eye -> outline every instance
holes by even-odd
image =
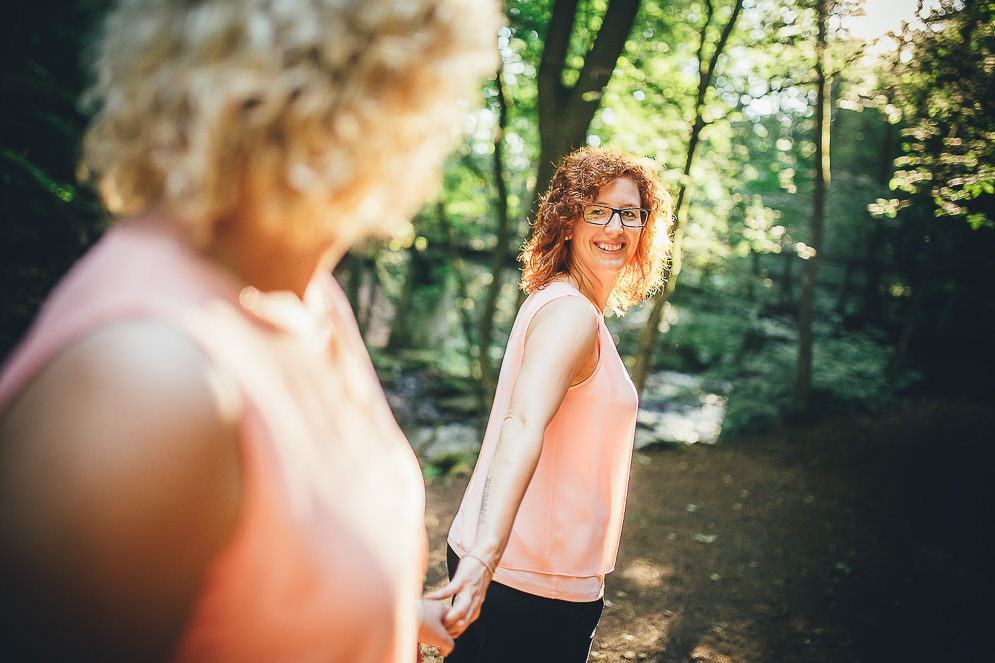
[[[623,221],[632,222],[639,220],[640,216],[638,209],[627,208],[620,211],[621,216]]]
[[[605,218],[609,213],[609,209],[605,207],[596,205],[590,205],[585,208],[586,217],[592,219],[598,219]]]

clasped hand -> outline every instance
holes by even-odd
[[[440,600],[453,597],[452,605],[443,617],[443,623],[449,634],[455,639],[479,616],[491,575],[490,569],[479,560],[474,557],[467,555],[462,558],[452,579],[446,586],[426,594],[425,599]]]
[[[448,632],[443,620],[448,610],[448,605],[426,598],[421,601],[420,609],[421,619],[419,626],[418,641],[426,645],[437,647],[443,657],[448,655],[454,647],[453,637]]]

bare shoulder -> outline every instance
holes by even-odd
[[[527,344],[534,338],[552,341],[557,344],[566,343],[590,346],[596,343],[598,328],[598,320],[597,313],[593,306],[583,297],[569,296],[556,298],[540,308],[529,325],[526,337]]]
[[[597,312],[586,299],[571,296],[558,298],[546,304],[536,313],[527,330],[521,371],[529,381],[544,376],[545,381],[551,377],[564,389],[569,386],[581,382],[592,373],[598,362],[598,346],[597,342],[599,331]]]
[[[231,387],[193,340],[171,327],[151,322],[125,322],[99,329],[67,347],[32,380],[0,420],[0,539],[4,580],[16,577],[26,604],[25,622],[30,626],[32,600],[43,606],[58,595],[63,609],[52,625],[84,651],[127,658],[155,658],[172,645],[201,586],[206,568],[235,530],[241,498],[241,476],[236,438],[238,411]]]
[[[566,296],[556,298],[542,306],[533,318],[529,328],[529,332],[540,327],[550,327],[568,325],[575,326],[587,331],[596,330],[598,326],[598,315],[592,304],[586,298],[579,296]]]

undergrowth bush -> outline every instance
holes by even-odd
[[[760,305],[740,297],[707,296],[708,307],[684,306],[677,311],[674,323],[665,337],[660,367],[681,370],[699,370],[709,379],[726,381],[732,385],[727,400],[722,436],[726,438],[737,434],[773,428],[784,423],[793,412],[798,355],[797,321],[790,315],[765,315]],[[896,382],[888,378],[887,371],[891,348],[883,334],[875,330],[850,330],[838,316],[826,316],[814,324],[812,391],[815,414],[878,410],[916,379],[909,373]]]

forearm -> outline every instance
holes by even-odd
[[[596,355],[598,326],[588,303],[572,297],[564,297],[546,305],[536,314],[527,333],[520,370],[513,386],[507,412],[485,477],[474,544],[465,554],[449,584],[429,596],[434,599],[453,597],[453,605],[444,620],[450,634],[457,636],[479,615],[488,585],[508,543],[514,522],[539,462],[546,427],[555,416],[570,386],[579,377],[587,377],[585,360]],[[565,336],[561,331],[565,328],[578,330]]]
[[[504,422],[499,440],[485,480],[474,545],[471,552],[479,556],[489,565],[496,567],[506,547],[515,518],[538,463],[542,447],[543,427],[531,425],[514,416],[509,416]]]

